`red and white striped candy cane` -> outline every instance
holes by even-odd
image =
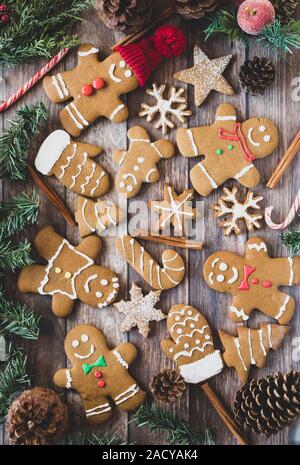
[[[0,113],[6,111],[10,107],[17,101],[42,78],[54,67],[60,62],[70,49],[68,48],[64,48],[56,55],[40,70],[28,81],[15,93],[6,101],[0,104]]]
[[[272,229],[276,230],[280,230],[284,229],[291,224],[291,223],[295,217],[300,207],[300,188],[290,210],[286,218],[283,222],[278,224],[273,222],[271,219],[271,214],[274,207],[270,206],[265,209],[265,220],[268,226]]]

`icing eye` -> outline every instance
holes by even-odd
[[[108,281],[105,279],[103,279],[100,281],[101,285],[106,286],[108,285]]]
[[[76,339],[72,341],[72,346],[73,348],[77,348],[80,344],[80,342]]]
[[[88,336],[84,334],[84,335],[81,336],[81,341],[84,342],[88,342],[89,338]]]
[[[217,278],[217,282],[221,283],[224,282],[225,279],[223,275],[222,274],[218,274],[220,275],[217,275],[216,280]]]
[[[133,190],[133,188],[130,184],[127,188],[128,193],[129,192],[132,192]]]
[[[96,292],[96,297],[99,298],[103,297],[103,294],[100,292]]]
[[[259,128],[259,129],[260,132],[264,132],[266,129],[267,128],[263,125],[262,124]]]
[[[179,321],[180,319],[179,315],[178,317],[177,315],[175,318],[175,321]]]
[[[228,269],[228,265],[226,263],[222,262],[219,267],[220,270],[222,271],[226,271]]]
[[[123,60],[121,60],[119,64],[120,68],[125,68],[126,66],[126,62]]]
[[[124,74],[126,78],[127,77],[128,78],[132,76],[132,72],[129,68],[128,70],[126,70]]]
[[[137,159],[138,163],[143,163],[144,162],[144,158],[142,157],[140,157]]]
[[[186,313],[190,316],[191,316],[193,312],[190,310]]]
[[[270,135],[265,135],[263,138],[264,142],[269,142],[271,139]]]
[[[125,187],[125,183],[122,181],[123,182],[119,182],[121,183],[119,184],[121,188],[124,188]]]
[[[133,167],[134,171],[139,171],[140,167],[139,169],[139,166],[136,165]]]

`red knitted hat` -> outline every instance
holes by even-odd
[[[151,73],[165,58],[169,58],[173,56],[180,56],[185,50],[187,43],[186,38],[182,31],[174,26],[170,25],[165,25],[158,28],[152,36],[147,37],[136,43],[116,47],[116,51],[120,53],[122,57],[130,67],[139,80],[141,87],[145,84]]]

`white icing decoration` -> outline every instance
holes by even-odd
[[[266,129],[267,128],[263,125],[261,125],[260,127],[259,125],[259,130],[260,132],[264,132]]]
[[[209,174],[201,162],[196,165],[200,168],[207,178],[208,179],[210,183],[212,188],[217,189],[218,186],[217,185],[215,181]]]
[[[293,258],[289,257],[288,260],[290,267],[290,273],[289,282],[289,286],[292,286],[293,284],[294,277],[293,264]]]
[[[101,229],[102,231],[106,229],[106,226],[102,223],[98,210],[98,205],[96,202],[94,206],[94,211],[97,222],[97,227]]]
[[[76,182],[76,180],[80,175],[82,171],[84,164],[85,164],[88,157],[88,154],[85,152],[83,155],[83,159],[81,163],[77,165],[77,169],[78,169],[77,173],[74,174],[76,175],[71,176],[72,182],[69,187],[71,189],[75,186]]]
[[[209,328],[206,324],[205,326],[204,326],[200,329],[193,329],[190,333],[186,333],[182,334],[176,339],[176,343],[178,343],[182,337],[187,337],[191,338],[193,337],[195,333],[199,333],[199,334],[203,335],[204,331]],[[210,337],[207,335],[209,340]],[[205,338],[207,339],[206,335]],[[177,332],[178,334],[178,329]],[[182,330],[181,331],[182,333]]]
[[[161,277],[160,275],[161,269],[159,265],[157,265],[156,268],[157,271],[157,275],[158,285],[160,289],[163,289],[161,282]]]
[[[225,116],[217,116],[216,121],[236,121],[236,117],[235,115],[231,115],[227,116],[223,115]]]
[[[69,369],[66,369],[66,386],[65,384],[66,389],[71,389],[72,387],[72,377]]]
[[[237,281],[237,280],[239,276],[238,269],[236,267],[232,267],[233,274],[231,278],[228,281],[227,280],[228,284],[232,284]]]
[[[117,83],[123,82],[121,81],[123,80],[114,75],[114,72],[116,68],[116,65],[113,63],[112,63],[109,68],[109,75],[112,80]]]
[[[78,53],[78,54],[80,57],[84,57],[88,56],[92,54],[97,54],[99,51],[99,49],[94,47],[91,47],[90,49],[86,51],[80,50]]]
[[[118,405],[124,402],[135,395],[138,391],[139,393],[139,387],[135,384],[131,386],[125,391],[114,398],[115,404]]]
[[[192,131],[193,130],[189,129],[188,128],[187,133],[190,139],[192,146],[195,156],[198,156],[199,155],[197,146],[196,146]]]
[[[126,62],[123,60],[122,59],[119,63],[120,68],[125,68],[126,66]]]
[[[267,354],[264,344],[263,339],[263,330],[261,329],[259,329],[258,332],[260,345],[264,356],[268,355]]]
[[[96,291],[96,297],[98,298],[102,298],[103,297],[103,293],[98,291],[97,293]]]
[[[248,341],[250,356],[251,364],[256,365],[256,362],[253,355],[252,345],[251,338],[251,330],[252,329],[248,328]]]
[[[223,367],[223,363],[220,351],[216,350],[214,352],[192,363],[186,364],[179,367],[181,374],[187,383],[191,383],[196,384],[214,376],[218,374],[222,371]]]
[[[128,364],[117,350],[113,350],[113,354],[114,354],[118,361],[123,367],[127,369],[129,368]]]
[[[174,351],[173,347],[172,349],[171,347],[169,350],[170,353],[173,353]]]
[[[127,77],[128,78],[132,76],[133,73],[132,72],[129,68],[128,70],[126,70],[124,74],[126,78]]]
[[[89,200],[85,199],[82,206],[82,216],[84,221],[86,225],[90,230],[91,232],[95,232],[95,229],[91,226],[86,217],[85,212],[86,205],[88,201]]]
[[[215,266],[220,260],[221,259],[218,258],[214,259],[212,263],[212,267],[214,268]]]
[[[123,188],[125,187],[125,184],[122,180],[119,185],[122,189]]]
[[[258,243],[260,244],[252,243],[254,244],[249,244],[248,247],[250,250],[254,249],[258,251],[263,250],[266,252],[267,252],[267,248],[265,243],[263,242]]]
[[[270,141],[271,140],[271,136],[269,135],[265,135],[263,138],[264,142],[266,142],[266,143]]]
[[[195,328],[195,326],[192,322],[190,325],[190,328]]]
[[[99,415],[109,411],[111,411],[111,406],[110,408],[109,403],[105,403],[93,408],[86,410],[86,416],[88,417],[96,415]]]
[[[75,340],[72,341],[72,346],[73,348],[77,348],[80,344],[80,342],[79,341],[75,339]]]
[[[64,94],[58,82],[58,81],[54,75],[52,77],[52,81],[55,88],[60,99],[64,99]]]
[[[201,346],[203,347],[194,347],[189,351],[180,351],[176,353],[174,357],[174,361],[175,361],[179,358],[184,356],[189,357],[191,357],[194,351],[198,351],[203,352],[205,351],[206,346],[210,345],[213,346],[213,343],[209,341],[207,341]]]
[[[65,174],[66,168],[68,168],[71,163],[71,162],[75,156],[77,152],[77,144],[73,144],[73,153],[72,151],[71,155],[67,156],[66,164],[61,166],[61,173],[59,177],[60,180]]]
[[[240,343],[238,338],[234,338],[233,340],[235,344],[237,351],[239,357],[242,363],[243,367],[245,371],[248,371],[241,353],[241,348]]]
[[[192,312],[194,311],[190,310],[186,313],[190,316],[194,313]]]
[[[243,176],[249,171],[253,168],[255,168],[253,164],[250,164],[245,167],[238,173],[234,176],[234,179],[238,180],[239,179]]]
[[[76,353],[74,353],[74,356],[79,359],[82,360],[84,360],[90,358],[93,353],[95,352],[95,348],[93,344],[90,347],[90,351],[87,355],[83,355]]]
[[[160,158],[164,158],[163,156],[156,145],[154,141],[153,143],[150,144],[152,148],[154,148],[157,153],[158,154]]]
[[[133,190],[133,186],[132,185],[128,185],[127,187],[127,191],[130,192],[134,191]]]
[[[252,136],[253,130],[255,128],[249,128],[248,133],[248,139],[253,146],[258,147],[261,145],[259,142],[254,141]]]
[[[290,299],[290,296],[288,295],[286,295],[283,303],[280,307],[279,310],[278,314],[275,316],[275,320],[276,318],[277,320],[281,318],[285,312],[286,310],[287,305]]]
[[[183,321],[174,323],[170,329],[170,331],[173,331],[175,327],[175,326],[179,325],[184,326],[186,326],[186,322],[189,321],[198,321],[199,317],[199,314],[198,314],[196,315],[194,316],[196,317],[186,317]]]
[[[129,244],[130,242],[131,248],[132,265],[134,268],[135,262],[135,252],[134,248],[135,244],[135,240],[134,239],[130,239]]]
[[[116,115],[124,108],[125,108],[125,105],[123,104],[121,104],[115,108],[111,114],[109,118],[111,119],[109,120],[113,120]]]
[[[100,281],[101,285],[106,286],[108,285],[108,280],[104,279],[103,279]]]
[[[150,183],[148,182],[150,182],[150,178],[152,173],[157,171],[156,168],[151,168],[153,169],[150,169],[146,176],[146,182]]]
[[[222,262],[219,266],[219,269],[222,271],[226,271],[228,269],[228,265],[226,263]]]
[[[210,272],[208,276],[209,283],[212,285],[214,285],[214,281],[213,280],[214,273],[212,272]]]
[[[61,130],[56,130],[49,135],[45,140],[41,146],[36,157],[35,162],[35,166],[38,171],[44,175],[48,175],[51,171],[54,166],[61,156],[64,151],[70,143],[71,141],[70,135],[65,131]]]
[[[86,334],[83,334],[81,337],[81,341],[84,342],[88,342],[89,338]]]
[[[85,192],[85,188],[89,183],[92,178],[93,178],[96,168],[96,164],[94,162],[92,165],[92,169],[90,175],[86,176],[85,181],[80,187],[81,187],[81,193],[83,194]]]
[[[136,177],[131,173],[127,173],[129,174],[125,174],[121,177],[124,179],[132,178],[133,183],[136,185],[138,184]]]
[[[189,348],[189,344],[187,343],[185,343],[184,346],[185,349],[188,349]]]
[[[140,264],[140,269],[142,273],[143,275],[144,273],[144,254],[145,250],[142,246],[141,249]]]
[[[182,329],[180,328],[178,328],[176,332],[179,334],[183,333],[182,332]]]
[[[79,120],[86,126],[88,126],[90,124],[84,117],[80,112],[74,102],[73,101],[70,105],[71,107],[74,111]]]
[[[134,165],[133,170],[135,171],[139,171],[140,169],[138,165]]]
[[[224,282],[225,278],[224,275],[220,274],[216,277],[217,282],[221,283]]]
[[[90,293],[90,288],[89,286],[90,282],[95,280],[96,278],[97,280],[98,275],[96,274],[89,276],[86,281],[84,285],[84,289],[86,293]]]
[[[269,348],[272,348],[272,343],[271,336],[272,328],[270,324],[267,325],[268,336]]]
[[[140,162],[140,164],[144,163],[144,158],[143,157],[139,157],[137,160],[139,164]]]
[[[243,321],[247,321],[249,318],[249,316],[245,314],[245,312],[243,308],[239,310],[234,306],[230,306],[229,309],[229,311],[235,314],[240,318],[241,317]]]

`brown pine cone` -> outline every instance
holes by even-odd
[[[265,434],[269,436],[276,433],[281,429],[289,425],[300,413],[300,372],[293,371],[285,375],[278,373],[273,376],[268,376],[259,380],[255,379],[249,383],[244,385],[236,394],[234,404],[234,411],[236,422],[246,430],[250,430],[258,434]]]
[[[246,60],[244,64],[240,67],[239,79],[241,87],[252,95],[261,94],[274,82],[276,73],[274,64],[272,62],[269,58],[263,57],[260,58],[256,56],[251,60]]]
[[[67,428],[68,422],[68,409],[59,396],[52,389],[36,387],[25,391],[16,399],[12,403],[8,412],[7,425],[7,432],[11,442],[18,445],[45,445],[56,444]]]
[[[202,17],[206,14],[213,11],[218,6],[220,6],[220,1],[216,0],[175,0],[175,6],[176,12],[180,15],[185,19],[198,19]]]
[[[279,19],[281,23],[286,24],[291,20],[296,18],[295,17],[297,8],[299,5],[299,0],[271,0],[271,1],[274,6],[276,13],[277,18]]]
[[[99,17],[109,28],[129,34],[133,33],[142,28],[151,21],[153,6],[152,0],[98,0],[96,6]]]
[[[168,402],[173,402],[181,398],[186,389],[186,384],[183,378],[179,372],[175,370],[167,369],[159,373],[154,377],[149,386],[154,398],[157,400]]]

